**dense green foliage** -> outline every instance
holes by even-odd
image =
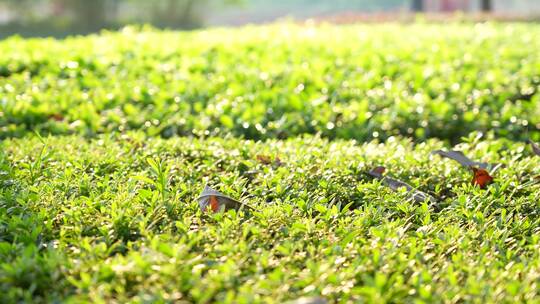
[[[529,136],[540,140],[540,26],[528,24],[499,24],[307,26],[283,24],[267,26],[177,33],[128,29],[122,32],[58,40],[12,38],[0,42],[0,216],[0,302],[149,303],[158,302],[280,303],[303,296],[321,295],[333,302],[501,303],[540,301],[540,161],[521,140]],[[496,182],[483,191],[471,185],[471,172],[429,152],[450,147],[457,141],[457,148],[475,160],[502,164],[493,173]],[[196,198],[206,183],[256,209],[252,212],[201,213]],[[433,195],[439,202],[433,206],[414,202],[406,192],[393,192],[364,173],[378,164],[387,166],[389,174]],[[258,156],[281,160],[265,165]]]
[[[103,137],[89,141],[76,137],[45,139],[46,151],[39,140],[7,140],[2,143],[3,150],[0,201],[0,292],[5,299],[66,299],[110,302],[172,300],[231,302],[272,301],[278,303],[303,295],[321,294],[330,299],[404,302],[414,300],[460,302],[509,302],[539,299],[540,236],[540,186],[532,183],[533,175],[540,172],[540,160],[522,145],[503,140],[478,142],[472,139],[459,147],[475,158],[500,162],[506,166],[495,173],[498,183],[485,192],[469,185],[470,173],[451,162],[428,154],[444,145],[435,139],[417,146],[407,140],[390,139],[385,145],[374,142],[360,145],[350,141],[327,141],[312,137],[282,141],[255,142],[233,139],[151,139],[139,133],[116,137]],[[412,202],[405,193],[394,193],[362,174],[364,169],[384,162],[393,174],[441,197],[440,212]],[[206,182],[256,208],[254,213],[201,214],[195,199]],[[284,164],[279,167],[260,164],[256,159],[258,154],[277,155]],[[166,169],[159,173],[147,164],[147,158],[159,159]],[[166,180],[165,188],[154,185],[141,176],[153,181]]]
[[[304,133],[321,133],[326,137],[364,140],[379,136],[404,135],[422,139],[434,137],[455,141],[473,131],[494,130],[497,135],[516,139],[524,137],[528,128],[538,140],[540,127],[540,26],[527,24],[472,24],[435,25],[418,24],[414,25],[342,26],[309,27],[290,25],[207,30],[187,33],[126,30],[122,32],[62,40],[23,40],[15,38],[0,42],[0,137],[21,136],[36,128],[43,133],[62,134],[79,133],[87,135],[143,128],[149,135],[221,135],[229,133],[251,139],[285,138]]]

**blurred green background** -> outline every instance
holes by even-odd
[[[540,10],[540,1],[536,0],[271,0],[108,0],[0,0],[0,37],[15,35],[30,36],[53,36],[60,37],[73,34],[85,34],[105,29],[116,29],[128,24],[151,24],[159,28],[190,29],[206,26],[236,25],[269,22],[279,18],[290,17],[301,19],[316,17],[338,16],[342,14],[370,14],[374,13],[395,14],[404,14],[414,11],[424,11],[429,13],[462,11],[472,13],[487,9],[497,14],[526,15],[536,15]]]

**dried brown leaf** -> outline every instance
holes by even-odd
[[[284,165],[284,164],[279,157],[279,156],[274,157],[276,158],[271,158],[273,157],[269,155],[257,155],[256,158],[258,162],[264,165],[271,165],[279,167]]]
[[[391,189],[398,192],[401,188],[405,188],[407,192],[409,192],[415,201],[419,203],[423,203],[427,200],[431,203],[436,203],[436,199],[432,196],[424,192],[418,190],[413,187],[407,183],[393,178],[383,176],[384,172],[386,171],[386,167],[379,166],[368,172],[368,174],[380,180]]]
[[[208,211],[219,212],[233,209],[238,210],[244,207],[244,208],[253,209],[247,205],[242,203],[219,192],[206,185],[198,199],[200,208],[203,212]]]
[[[479,162],[474,161],[465,156],[462,151],[447,151],[437,150],[432,152],[432,154],[436,154],[441,156],[447,158],[451,159],[459,163],[463,166],[467,168],[474,167],[485,169],[489,168],[491,165],[487,163]]]
[[[270,165],[272,162],[272,158],[270,156],[266,155],[257,155],[256,157],[258,162],[265,165]]]

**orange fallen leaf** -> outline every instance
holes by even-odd
[[[478,186],[482,189],[488,188],[486,187],[494,182],[494,178],[484,169],[480,169],[475,167],[470,167],[473,171],[473,175],[472,184],[476,186]]]
[[[232,209],[237,210],[242,208],[253,209],[251,207],[225,195],[220,192],[215,190],[208,186],[205,187],[198,199],[200,208],[204,212],[208,210],[208,207],[215,213]]]
[[[216,196],[212,195],[209,198],[209,200],[210,206],[213,212],[218,212],[219,210],[219,202]]]

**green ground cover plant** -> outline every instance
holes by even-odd
[[[199,140],[180,138],[166,140],[146,137],[141,132],[122,136],[104,136],[89,141],[79,137],[54,137],[43,139],[12,139],[3,142],[1,206],[0,286],[4,299],[85,300],[93,302],[155,301],[232,302],[270,301],[278,303],[304,295],[322,295],[331,300],[487,302],[538,300],[539,263],[540,185],[534,183],[534,176],[539,174],[540,160],[524,145],[505,140],[469,141],[457,147],[480,159],[489,159],[506,165],[495,174],[498,183],[484,191],[470,185],[470,173],[454,163],[428,153],[445,146],[441,141],[433,140],[417,145],[406,139],[392,138],[384,144],[373,142],[362,144],[351,141],[329,141],[315,137],[257,142],[228,138]],[[384,162],[396,176],[440,198],[439,211],[411,200],[407,193],[393,192],[365,175],[364,170]],[[249,215],[232,211],[222,214],[201,213],[196,198],[206,183],[217,185],[221,191],[240,199],[257,210]],[[282,166],[263,165],[256,159],[259,154],[280,155]],[[31,169],[44,144],[48,147],[41,157],[38,173]],[[167,169],[159,173],[148,164],[149,159]]]
[[[321,296],[331,302],[499,303],[540,302],[540,160],[525,139],[540,141],[540,27],[535,24],[500,23],[462,24],[295,25],[286,23],[265,26],[178,32],[134,28],[65,40],[9,38],[0,43],[0,302],[177,303],[281,303],[304,296]],[[484,190],[471,184],[471,171],[431,151],[460,150],[474,161],[500,165],[489,172],[496,180]],[[220,213],[202,212],[196,200],[206,184],[254,209]],[[383,165],[392,176],[431,196],[436,202],[416,202],[407,191],[393,191],[366,172]]]
[[[324,137],[363,140],[401,135],[422,139],[435,137],[455,142],[474,131],[495,131],[498,136],[524,139],[525,129],[533,131],[536,140],[540,140],[540,107],[538,89],[540,82],[540,28],[534,24],[455,24],[446,25],[421,24],[405,25],[302,26],[289,24],[233,29],[216,29],[181,33],[129,28],[123,31],[64,40],[12,38],[1,42],[0,73],[0,137],[22,136],[34,130],[47,134],[92,134],[144,129],[149,134],[167,138],[176,135],[221,135],[229,133],[249,139],[284,138],[307,133],[321,133]]]

